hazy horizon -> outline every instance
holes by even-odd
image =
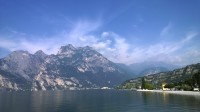
[[[18,1],[10,0],[0,0],[0,59],[11,52],[17,50],[26,50],[34,54],[36,51],[41,50],[48,54],[56,54],[60,47],[64,45],[71,44],[76,47],[91,46],[110,60],[114,62],[127,64],[152,61],[163,62],[181,65],[191,64],[200,62],[200,33],[199,35],[200,27],[200,0],[152,0],[151,1],[145,0],[133,0],[117,1],[113,0],[99,1],[88,0],[84,1],[79,0],[41,1],[22,0]]]

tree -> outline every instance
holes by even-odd
[[[194,74],[192,78],[194,87],[199,87],[200,89],[200,71],[198,71],[198,72]]]
[[[175,85],[172,83],[171,84],[167,84],[163,87],[166,88],[174,88]]]
[[[190,86],[191,87],[193,87],[193,81],[190,77],[188,80],[187,78],[184,82],[184,84],[186,84]]]
[[[192,89],[192,87],[186,84],[182,84],[181,86],[181,90],[182,89],[185,91],[191,91]]]
[[[142,82],[141,89],[146,89],[145,85],[146,81],[145,83],[145,79],[146,78],[142,77]]]
[[[153,85],[149,83],[146,83],[145,85],[145,89],[152,90],[153,90]]]
[[[126,89],[130,89],[135,88],[135,84],[131,83],[126,83],[125,88]]]
[[[152,90],[153,89],[153,85],[145,81],[145,78],[143,76],[142,81],[141,89],[145,89]]]

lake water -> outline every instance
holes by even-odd
[[[0,92],[0,112],[147,112],[145,111],[152,112],[200,112],[200,96],[190,96],[178,95],[158,93],[142,92],[131,91],[113,90],[78,90],[76,91],[50,91],[28,92],[21,92],[23,91],[15,92]]]

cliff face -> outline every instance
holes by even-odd
[[[43,52],[41,50],[35,53],[36,54],[31,54],[26,51],[14,51],[8,56],[4,58],[0,59],[0,89],[29,90],[45,90],[64,89],[85,88],[85,87],[89,88],[93,88],[107,86],[112,87],[116,86],[129,77],[126,72],[107,59],[102,55],[90,47],[86,46],[87,47],[80,47],[76,48],[71,45],[62,46],[56,55],[47,55]]]
[[[200,70],[200,63],[197,64],[189,65],[183,68],[172,70],[174,71],[164,72],[158,73],[145,76],[144,77],[145,81],[146,81],[151,84],[155,87],[157,88],[162,87],[160,86],[164,83],[173,83],[182,82],[186,80],[187,79],[192,78],[192,77],[194,74],[199,72]],[[132,84],[130,85],[134,88],[137,88],[141,86],[142,81],[142,77],[138,77],[138,78],[131,79],[126,81],[121,85],[122,87],[128,84]]]

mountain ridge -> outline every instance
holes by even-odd
[[[116,63],[119,67],[127,71],[127,73],[131,74],[132,78],[141,77],[139,76],[144,76],[152,74],[155,74],[161,72],[165,72],[179,68],[181,68],[180,66],[172,65],[174,64],[169,64],[164,62],[160,62],[152,61],[150,62],[149,61],[145,62],[135,63],[128,65],[120,63]]]
[[[53,54],[49,55],[45,54],[44,52],[40,50],[32,54],[27,51],[19,50],[20,51],[15,51],[8,55],[7,57],[0,59],[0,89],[17,90],[48,90],[65,89],[88,88],[97,88],[105,86],[112,87],[116,86],[124,80],[129,77],[127,73],[122,69],[117,66],[117,65],[106,58],[101,54],[92,48],[88,46],[84,47],[78,47],[76,48],[70,44],[65,46],[61,46],[57,54]]]
[[[141,76],[136,78],[130,79],[122,83],[119,87],[120,88],[141,88],[142,83],[142,79],[144,79],[150,84],[155,88],[153,89],[160,89],[162,88],[162,84],[166,83],[169,84],[180,83],[192,78],[194,75],[200,73],[200,63],[196,63],[198,64],[193,64],[185,66],[186,67],[181,68],[166,72],[162,72],[154,74],[147,75],[145,76]]]

